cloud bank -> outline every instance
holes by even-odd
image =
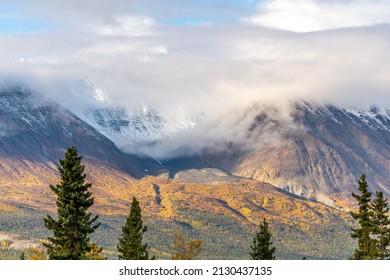
[[[246,22],[270,27],[298,32],[306,32],[340,28],[362,26],[390,23],[390,2],[385,0],[336,0],[297,0],[293,1],[285,0],[272,0],[270,1],[265,1],[260,7],[258,12],[251,16],[243,19]]]
[[[374,103],[390,108],[390,46],[389,5],[387,1],[318,1],[310,0],[288,1],[283,0],[265,1],[250,13],[242,7],[236,21],[224,24],[170,25],[164,15],[165,11],[172,19],[181,15],[195,16],[176,1],[153,7],[152,1],[60,1],[36,1],[33,6],[27,1],[14,1],[26,17],[40,18],[53,28],[43,32],[24,34],[0,34],[0,81],[4,83],[22,83],[47,95],[76,113],[82,112],[93,106],[107,105],[124,107],[130,111],[144,104],[164,113],[177,112],[191,119],[199,120],[197,129],[170,144],[172,146],[185,146],[186,141],[199,142],[198,150],[204,147],[204,143],[228,137],[241,139],[242,135],[232,127],[237,121],[236,110],[264,103],[286,108],[291,100],[301,99],[355,106],[368,106]],[[217,1],[208,14],[232,14],[234,5],[222,6],[221,1]],[[217,126],[222,115],[229,126],[225,127]],[[93,81],[92,91],[83,80]],[[204,12],[208,8],[201,5],[197,12]],[[143,2],[144,6],[133,2]]]

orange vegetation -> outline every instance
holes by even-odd
[[[315,226],[321,223],[325,225],[334,221],[335,217],[344,220],[349,220],[349,213],[317,203],[289,195],[269,184],[253,180],[245,179],[238,182],[223,182],[211,184],[191,183],[185,183],[177,180],[150,176],[137,180],[122,172],[112,168],[107,165],[85,161],[87,180],[93,183],[92,191],[95,203],[91,211],[106,215],[127,215],[132,197],[135,196],[141,203],[144,216],[172,220],[183,220],[194,228],[208,227],[198,220],[189,220],[182,215],[183,210],[209,212],[215,214],[221,214],[236,219],[245,224],[258,224],[265,216],[271,223],[275,220],[282,224],[290,225],[306,232],[315,231]],[[12,211],[14,207],[22,205],[43,210],[55,211],[55,198],[50,189],[49,184],[57,184],[60,179],[57,171],[51,166],[38,164],[24,161],[19,164],[30,167],[21,169],[23,171],[10,170],[3,166],[0,170],[0,190],[2,194],[0,201],[0,210]]]

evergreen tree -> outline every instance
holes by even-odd
[[[92,217],[91,213],[86,211],[93,205],[94,200],[88,190],[92,185],[89,183],[85,183],[84,165],[81,164],[82,157],[78,154],[76,147],[69,147],[65,154],[65,159],[59,161],[60,165],[58,169],[61,177],[60,183],[55,186],[50,185],[50,187],[57,197],[56,203],[57,207],[57,221],[49,215],[44,219],[45,226],[48,230],[52,231],[54,236],[48,238],[49,242],[43,245],[47,248],[47,252],[50,259],[56,259],[61,260],[70,259],[75,260],[84,259],[88,259],[87,255],[90,251],[90,236],[101,224],[96,222],[99,216]]]
[[[119,238],[119,243],[117,247],[119,252],[119,259],[134,260],[148,260],[149,258],[147,249],[148,245],[146,244],[142,244],[143,234],[147,231],[147,227],[143,225],[141,214],[141,210],[139,202],[134,196],[130,208],[130,213],[127,218],[126,223],[122,228],[123,233],[121,238]]]
[[[359,209],[357,213],[351,212],[352,217],[357,220],[359,225],[357,229],[352,228],[352,232],[351,237],[358,239],[358,245],[351,259],[358,260],[363,260],[376,259],[376,244],[375,240],[371,237],[374,228],[372,221],[372,211],[370,210],[371,194],[368,190],[368,185],[366,179],[366,177],[363,173],[360,177],[358,184],[358,188],[361,194],[362,195],[358,195],[352,192],[352,196],[358,201]]]
[[[387,199],[385,199],[382,192],[376,191],[376,199],[372,201],[371,207],[373,214],[372,220],[373,224],[373,231],[376,242],[377,256],[378,259],[390,259],[390,230],[389,209]]]
[[[273,242],[271,241],[272,235],[272,234],[269,229],[269,225],[264,217],[263,223],[259,225],[259,230],[256,234],[256,236],[253,241],[253,246],[250,246],[252,252],[250,252],[251,259],[256,260],[274,260],[276,256],[274,256],[276,248],[272,246]]]
[[[203,241],[201,240],[186,240],[186,238],[181,234],[176,234],[175,237],[175,241],[173,247],[175,251],[175,252],[172,256],[172,260],[194,260],[200,254]]]

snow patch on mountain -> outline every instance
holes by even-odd
[[[344,108],[344,111],[348,113],[350,116],[354,116],[360,119],[368,126],[372,128],[381,130],[390,131],[390,111],[389,109],[381,108],[376,106],[372,106],[369,108]]]
[[[95,108],[88,111],[84,117],[86,121],[100,132],[111,140],[121,149],[127,152],[139,152],[139,148],[156,144],[166,139],[173,139],[178,132],[191,129],[196,126],[196,122],[177,114],[163,114],[151,109],[147,106],[144,106],[130,113],[121,107],[111,108]]]
[[[386,131],[390,131],[390,109],[384,108],[377,106],[371,106],[366,108],[362,108],[350,107],[337,105],[321,105],[313,103],[307,101],[303,101],[302,106],[309,112],[321,116],[325,119],[331,118],[334,122],[343,125],[341,116],[336,115],[341,113],[343,114],[353,121],[359,123],[364,123],[368,127],[372,129]]]
[[[38,102],[34,102],[34,98],[37,98],[37,96],[33,96],[30,91],[19,87],[7,90],[3,89],[0,94],[0,107],[3,113],[10,115],[18,116],[18,123],[23,122],[25,126],[40,132],[48,135],[52,134],[47,124],[48,114],[47,108]],[[12,124],[5,123],[2,119],[1,126],[3,129],[7,128],[11,133],[13,129]]]

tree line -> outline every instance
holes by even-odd
[[[93,184],[85,182],[84,166],[81,162],[82,157],[78,153],[76,147],[69,147],[66,152],[64,159],[59,160],[59,171],[61,179],[60,183],[54,186],[50,184],[50,188],[56,196],[57,214],[57,220],[48,214],[44,220],[45,227],[54,234],[48,238],[48,242],[43,243],[47,256],[27,250],[27,255],[32,259],[76,260],[101,259],[106,259],[102,254],[102,248],[91,242],[90,235],[100,226],[98,215],[93,215],[88,210],[95,202],[89,189]],[[355,260],[362,259],[390,259],[390,227],[389,208],[382,192],[376,192],[376,198],[371,201],[371,194],[368,190],[368,185],[364,173],[360,178],[358,184],[360,195],[352,193],[353,198],[357,200],[359,207],[358,212],[351,212],[352,217],[357,221],[358,227],[352,229],[351,237],[357,239],[357,247],[351,258]],[[134,196],[130,206],[130,212],[122,229],[122,234],[118,241],[117,249],[119,259],[132,260],[154,260],[156,256],[149,256],[148,245],[143,242],[143,235],[147,230],[147,226],[143,225],[140,203]],[[249,257],[254,260],[274,260],[276,251],[272,241],[272,234],[267,221],[265,217],[260,224],[257,232],[249,249]],[[187,260],[196,259],[201,252],[202,240],[188,240],[181,234],[176,234],[171,259],[178,260]],[[21,259],[25,259],[25,253],[21,253]]]

